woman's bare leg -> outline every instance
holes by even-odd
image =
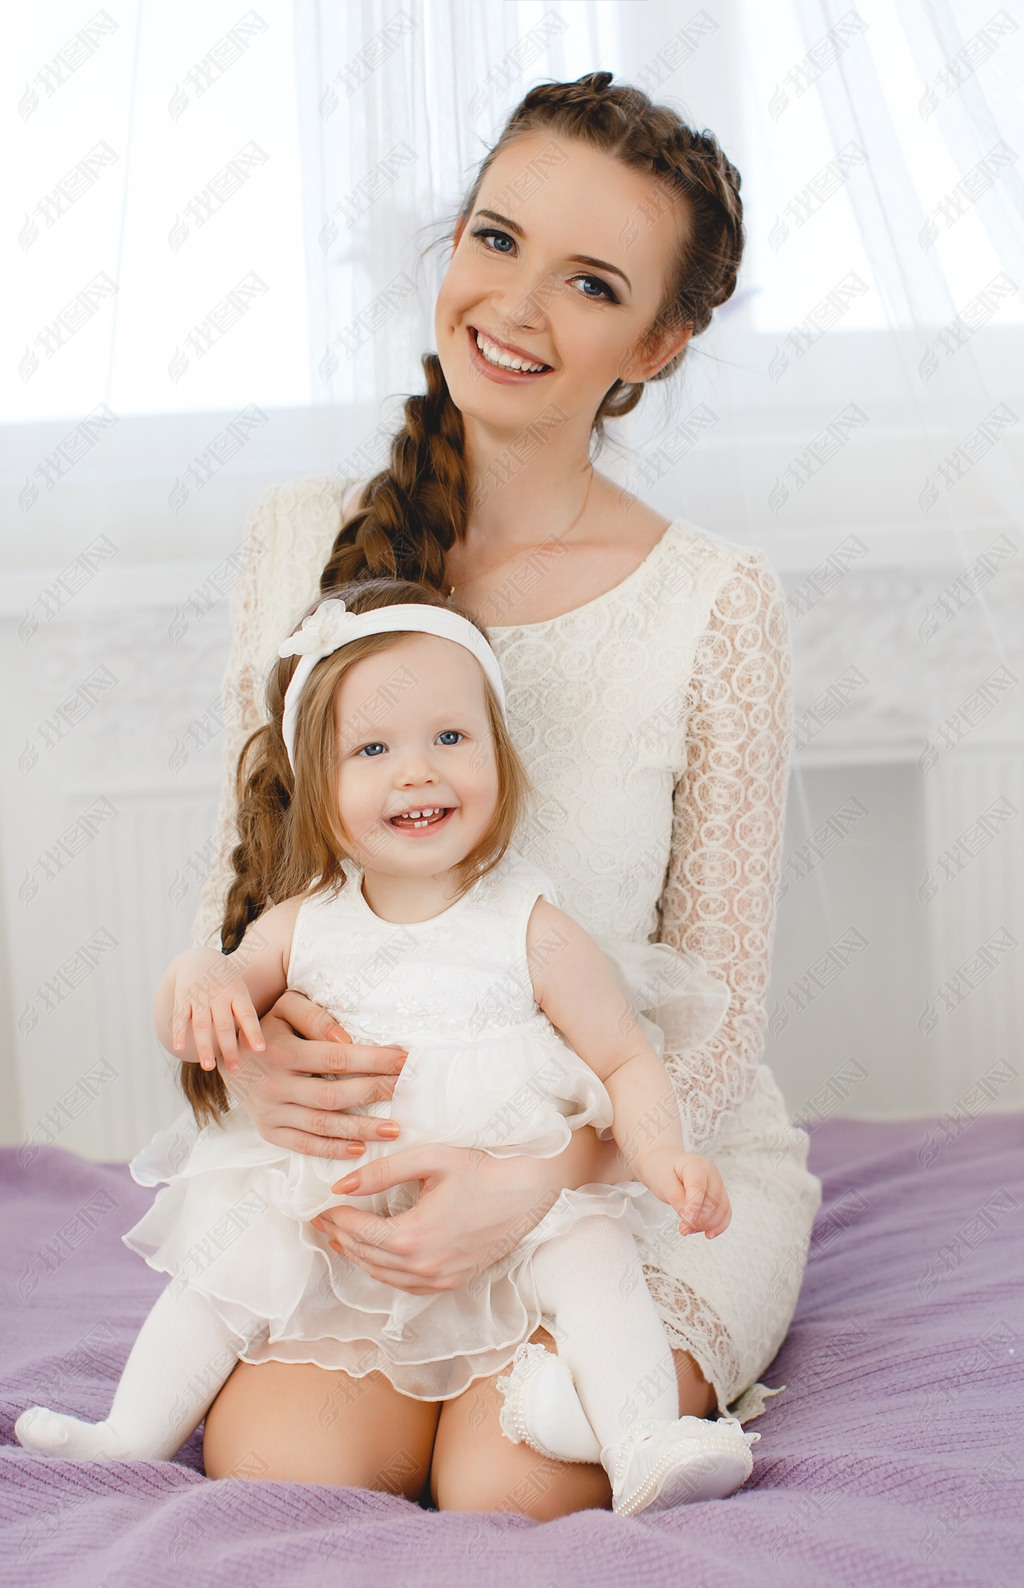
[[[269,1362],[257,1365],[240,1361],[206,1415],[204,1439],[204,1462],[209,1478],[232,1476],[377,1489],[418,1499],[427,1481],[439,1409],[436,1403],[414,1400],[399,1393],[376,1371],[360,1379],[311,1364]]]
[[[692,1355],[679,1349],[672,1349],[679,1389],[679,1416],[711,1417],[717,1405],[717,1397],[713,1386],[708,1383]]]
[[[430,1478],[432,1498],[440,1510],[512,1511],[545,1522],[586,1508],[610,1508],[611,1492],[607,1475],[599,1465],[564,1463],[540,1456],[524,1444],[514,1444],[500,1432],[499,1417],[502,1401],[494,1376],[476,1381],[463,1395],[442,1405]],[[715,1406],[716,1395],[690,1354],[673,1351],[680,1388],[680,1415],[706,1416]],[[531,1338],[553,1352],[556,1344],[545,1329],[539,1329]]]

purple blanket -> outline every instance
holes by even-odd
[[[1,1150],[4,1327],[0,1382],[0,1574],[19,1588],[178,1588],[185,1582],[218,1588],[333,1587],[444,1588],[486,1580],[492,1588],[742,1588],[898,1587],[986,1588],[1021,1583],[1024,1505],[1020,1450],[1024,1348],[1024,1115],[945,1122],[945,1126],[830,1121],[813,1130],[812,1165],[826,1187],[795,1325],[765,1379],[790,1386],[759,1419],[753,1479],[736,1496],[629,1521],[595,1510],[541,1526],[509,1515],[433,1512],[388,1495],[310,1485],[205,1479],[197,1435],[173,1463],[78,1463],[31,1455],[12,1442],[14,1417],[36,1400],[94,1420],[104,1415],[136,1330],[164,1282],[121,1245],[119,1234],[141,1215],[153,1194],[133,1184],[124,1165],[95,1165],[54,1148],[40,1148],[29,1165],[19,1164],[19,1149]]]

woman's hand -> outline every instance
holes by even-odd
[[[515,1247],[551,1208],[562,1189],[596,1181],[626,1178],[614,1142],[600,1142],[589,1126],[576,1131],[562,1155],[547,1159],[513,1156],[497,1158],[477,1149],[430,1145],[400,1150],[358,1168],[331,1188],[337,1195],[370,1195],[413,1180],[420,1183],[420,1197],[415,1207],[388,1219],[345,1204],[326,1210],[312,1224],[330,1237],[329,1245],[373,1277],[414,1295],[463,1288]]]
[[[265,1046],[257,1055],[239,1034],[240,1064],[222,1066],[221,1073],[229,1092],[236,1097],[261,1136],[274,1145],[315,1157],[344,1160],[364,1153],[364,1140],[397,1139],[400,1128],[390,1120],[345,1111],[390,1099],[407,1054],[398,1047],[353,1044],[345,1031],[329,1013],[294,990],[286,991],[260,1022]]]

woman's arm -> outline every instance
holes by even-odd
[[[749,1094],[761,1056],[788,775],[792,712],[789,636],[785,600],[778,579],[760,552],[744,552],[739,567],[728,577],[715,602],[708,627],[697,644],[686,766],[676,785],[670,859],[662,901],[660,940],[678,950],[701,955],[711,972],[727,982],[733,995],[723,1024],[704,1047],[664,1057],[680,1106],[687,1145],[696,1152],[718,1132],[729,1112],[739,1107]]]

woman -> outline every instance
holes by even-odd
[[[690,1149],[711,1152],[734,1205],[732,1229],[714,1243],[681,1240],[645,1254],[647,1281],[674,1348],[681,1415],[757,1414],[766,1392],[755,1381],[780,1346],[795,1307],[820,1185],[806,1170],[807,1136],[790,1126],[772,1076],[759,1061],[786,779],[790,703],[784,601],[765,559],[664,518],[592,468],[590,437],[636,406],[647,380],[667,377],[734,288],[743,241],[738,176],[714,141],[603,72],[571,84],[544,84],[527,94],[483,164],[455,225],[453,254],[436,306],[437,355],[426,355],[427,395],[409,399],[388,469],[338,502],[315,487],[269,494],[251,525],[264,548],[239,592],[229,681],[241,720],[227,747],[229,764],[260,717],[262,684],[274,647],[312,593],[323,556],[322,588],[359,575],[398,574],[443,590],[488,626],[505,676],[511,732],[542,797],[516,845],[555,879],[563,907],[595,935],[660,940],[702,956],[733,993],[725,1024],[702,1050],[665,1052]],[[563,1187],[622,1178],[615,1148],[584,1128],[557,1160],[495,1159],[447,1148],[398,1151],[358,1172],[359,1143],[385,1127],[347,1110],[389,1095],[404,1056],[396,1049],[358,1047],[317,1007],[287,993],[263,1025],[268,1048],[230,1084],[266,1139],[355,1168],[358,1195],[413,1179],[422,1182],[419,1205],[389,1222],[341,1207],[321,1221],[344,1254],[370,1274],[414,1293],[463,1285],[539,1220]],[[430,1493],[441,1509],[513,1509],[541,1520],[610,1501],[602,1469],[547,1459],[501,1435],[494,1379],[481,1379],[443,1408],[403,1399],[375,1374],[356,1380],[305,1364],[239,1364],[207,1415],[205,1457],[211,1477],[257,1469],[262,1476]],[[207,891],[202,936],[215,935],[227,880],[227,845]]]

